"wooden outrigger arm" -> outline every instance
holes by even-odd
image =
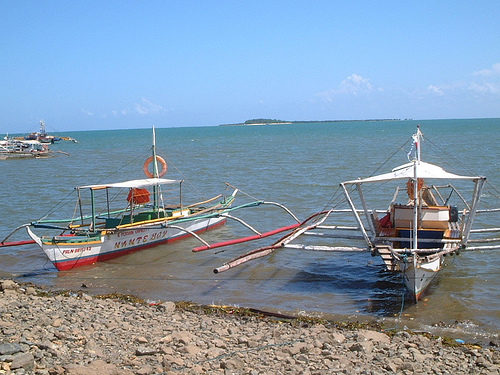
[[[197,252],[204,251],[209,249],[221,247],[255,240],[271,236],[276,234],[294,229],[302,224],[293,212],[285,206],[276,202],[262,201],[252,203],[233,208],[228,211],[232,211],[241,208],[250,207],[261,204],[272,205],[279,207],[286,211],[297,223],[267,232],[261,233],[243,220],[234,216],[230,215],[226,212],[217,215],[219,216],[234,220],[238,222],[251,230],[255,235],[240,238],[221,242],[210,245],[203,241],[202,242],[206,245],[192,249],[193,252]]]
[[[24,224],[16,228],[9,234],[0,242],[0,247],[17,246],[35,243],[35,241],[31,240],[18,241],[10,242],[6,242],[13,234],[19,230],[30,226],[30,224]]]
[[[198,234],[192,231],[187,229],[180,226],[174,225],[167,225],[169,224],[165,225],[165,228],[172,228],[180,230],[185,232],[199,240],[207,245],[209,245],[206,241],[201,238]]]
[[[216,274],[227,270],[249,261],[255,259],[271,254],[275,250],[284,247],[289,243],[306,232],[319,226],[325,221],[333,210],[330,210],[317,213],[311,216],[301,223],[294,225],[293,231],[280,239],[270,246],[263,247],[249,252],[226,263],[220,267],[216,268],[213,272]],[[307,222],[320,215],[324,216],[318,221],[310,225],[304,226]],[[228,246],[231,243],[227,243]]]
[[[197,252],[215,248],[227,246],[240,243],[251,241],[271,236],[282,232],[287,231],[294,229],[300,225],[300,223],[296,223],[291,225],[276,229],[275,230],[263,233],[259,233],[255,235],[222,242],[217,243],[212,245],[208,244],[204,246],[200,246],[192,249],[193,252]]]

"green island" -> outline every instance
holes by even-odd
[[[300,121],[290,121],[275,119],[268,119],[261,118],[257,119],[252,119],[248,120],[243,123],[226,124],[222,124],[218,126],[251,126],[268,125],[289,124],[312,123],[349,122],[358,122],[363,121],[367,122],[380,121],[400,121],[411,120],[409,119],[376,119],[354,120],[322,120]]]

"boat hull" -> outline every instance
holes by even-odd
[[[26,152],[26,153],[22,152],[18,152],[16,153],[12,152],[10,153],[0,153],[0,160],[17,159],[27,159],[44,157],[48,157],[51,155],[47,154],[39,154]]]
[[[415,302],[418,302],[440,270],[442,265],[442,257],[437,257],[429,261],[425,261],[421,259],[409,259],[411,262],[401,260],[399,266],[403,274],[403,278],[405,286],[412,296]]]
[[[62,236],[55,238],[45,237],[40,239],[31,232],[32,237],[41,247],[49,259],[59,271],[66,271],[74,268],[91,265],[100,262],[109,260],[138,251],[192,236],[189,232],[199,233],[213,229],[224,224],[227,219],[220,217],[213,218],[202,218],[174,224],[185,229],[169,228],[133,228],[116,232],[105,233],[93,239],[80,236]]]

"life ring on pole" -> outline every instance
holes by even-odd
[[[167,165],[166,161],[160,156],[156,155],[156,161],[160,163],[162,167],[161,171],[158,173],[158,177],[163,177],[166,173],[168,168]],[[149,170],[149,164],[154,160],[153,156],[150,156],[145,162],[143,168],[143,170],[145,174],[148,178],[151,178],[156,177]]]

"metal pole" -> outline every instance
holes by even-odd
[[[366,230],[353,202],[343,182],[339,185],[341,186],[343,190],[347,200],[355,217],[356,221],[357,221],[363,236],[365,240],[370,247],[374,246],[366,231]]]

